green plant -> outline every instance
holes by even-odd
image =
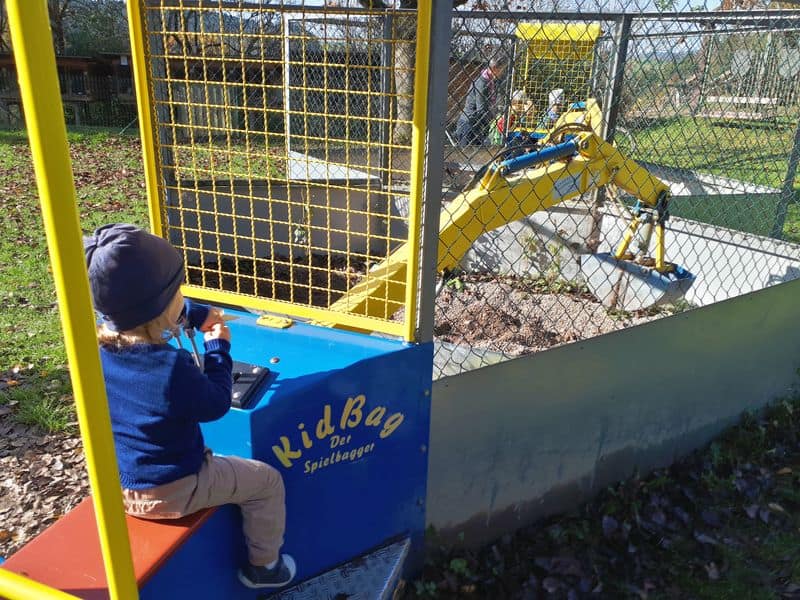
[[[438,594],[437,593],[437,587],[435,583],[430,581],[414,581],[415,588],[415,592],[418,597],[427,598],[436,598]]]
[[[452,558],[449,564],[449,569],[455,574],[466,578],[473,577],[468,567],[468,563],[466,559],[462,558]]]

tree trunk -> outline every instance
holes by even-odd
[[[416,49],[415,37],[416,31],[416,16],[398,16],[395,20],[395,26],[393,37],[398,40],[394,46],[394,87],[396,102],[396,112],[392,137],[393,143],[397,145],[407,145],[411,142],[414,97],[414,73]]]
[[[5,6],[5,0],[0,0],[0,53],[11,53],[8,26],[8,21]]]
[[[66,39],[64,23],[70,0],[48,0],[48,9],[53,40],[56,55],[64,55],[66,48]]]
[[[395,39],[393,63],[395,103],[392,139],[394,144],[401,145],[408,145],[411,141],[414,94],[414,78],[416,39],[416,13],[407,16],[398,14],[395,18],[393,37]],[[379,9],[386,9],[395,4],[382,0],[358,0],[364,8]],[[417,0],[399,0],[400,9],[417,9]],[[454,7],[463,6],[468,0],[452,0]],[[443,2],[448,0],[434,0]]]

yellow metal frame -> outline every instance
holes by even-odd
[[[417,28],[417,42],[414,89],[415,95],[413,118],[411,186],[408,249],[408,269],[405,293],[405,340],[410,341],[415,339],[417,308],[417,290],[419,267],[421,232],[421,214],[423,202],[423,184],[425,153],[429,74],[432,12],[432,0],[424,0],[418,3]],[[432,202],[439,199],[427,199]]]
[[[111,599],[129,599],[138,597],[124,515],[109,414],[95,331],[95,318],[92,308],[76,199],[53,46],[45,40],[51,40],[47,4],[44,0],[8,0],[6,4],[20,87],[55,284],[76,406],[94,503],[101,548]],[[67,598],[71,596],[0,569],[0,594],[12,600],[38,598]]]
[[[110,596],[113,600],[138,598],[120,489],[109,414],[97,343],[94,335],[95,323],[85,265],[77,202],[52,44],[41,43],[50,37],[47,4],[42,0],[8,0],[7,6],[20,86],[58,300],[77,413],[95,508],[99,536]],[[416,94],[413,117],[409,246],[415,250],[407,256],[408,271],[405,280],[405,323],[378,323],[370,317],[340,313],[336,323],[402,335],[407,341],[414,338],[427,108],[427,90],[432,7],[430,1],[422,1],[417,22]],[[144,51],[143,18],[138,1],[129,1],[128,6],[133,53],[133,59],[151,224],[154,231],[162,231],[157,158],[152,115],[152,105]],[[73,596],[0,568],[0,594],[10,600],[65,599]],[[214,301],[239,303],[244,299],[241,295],[187,286],[196,296]],[[294,306],[288,313],[311,318],[331,318],[331,310]],[[286,304],[253,298],[241,303],[257,307],[286,309]]]
[[[231,192],[234,181],[264,178],[253,166],[251,149],[270,165],[273,151],[285,153],[282,159],[288,161],[289,136],[284,133],[285,142],[272,142],[273,132],[250,129],[248,111],[263,111],[264,122],[275,107],[251,105],[234,96],[265,93],[272,87],[265,80],[253,81],[245,77],[247,67],[260,62],[241,50],[227,53],[226,43],[243,46],[249,34],[241,23],[238,32],[207,24],[204,15],[219,12],[213,6],[199,7],[193,28],[186,26],[183,14],[168,23],[174,8],[132,0],[128,4],[135,81],[142,140],[150,220],[153,232],[172,239],[185,254],[199,252],[200,264],[186,264],[190,279],[184,291],[198,299],[284,314],[344,328],[383,332],[413,342],[416,334],[419,254],[425,153],[432,0],[420,1],[417,14],[412,133],[408,171],[390,165],[389,172],[409,178],[408,236],[398,238],[389,225],[395,215],[372,209],[374,197],[389,205],[398,191],[366,187],[366,209],[353,208],[350,183],[323,183],[324,193],[346,196],[346,210],[332,205],[329,197],[326,207],[300,206],[296,200],[276,199],[270,190],[267,198]],[[256,227],[268,229],[269,245],[294,248],[291,242],[276,241],[273,230],[307,233],[308,240],[347,236],[346,261],[379,262],[399,245],[410,247],[408,275],[401,281],[391,281],[403,298],[401,304],[384,297],[382,309],[360,314],[340,307],[314,305],[310,299],[312,293],[342,293],[331,287],[331,270],[327,276],[327,288],[311,281],[313,277],[326,278],[324,267],[289,261],[288,282],[274,274],[285,265],[239,251],[243,243],[253,249],[263,241],[256,233]],[[349,46],[341,63],[304,54],[290,63],[304,72],[302,83],[291,88],[302,97],[300,113],[293,105],[290,113],[306,125],[315,119],[332,128],[342,125],[346,133],[323,136],[307,129],[301,137],[306,145],[337,143],[344,147],[343,166],[360,168],[350,160],[350,131],[358,122],[369,131],[392,122],[375,116],[355,117],[348,107],[357,100],[375,108],[383,97],[370,87],[347,91],[344,116],[330,108],[327,94],[338,87],[327,80],[329,73],[340,69],[347,81],[381,74],[377,66],[352,62]],[[219,222],[232,216],[216,207],[220,196],[232,204],[240,200],[249,203],[249,234],[222,234]],[[365,255],[350,249],[351,236],[386,244],[386,254]],[[254,290],[289,286],[292,301],[269,297]],[[165,223],[167,194],[178,196],[175,222]],[[303,29],[299,34],[283,31],[281,35],[305,48],[310,39]],[[158,132],[164,127],[188,137],[188,141],[164,141]],[[251,33],[262,44],[275,43],[279,36],[272,31]],[[210,187],[200,189],[182,181],[182,177],[211,179]],[[382,146],[391,157],[410,148],[390,142]],[[308,256],[330,252],[330,247],[308,242]],[[241,81],[228,76],[226,64],[241,65]],[[309,69],[320,68],[326,80],[313,81],[304,73]],[[345,215],[346,229],[332,225],[331,214]],[[295,279],[294,268],[307,269],[309,284]],[[372,223],[384,220],[390,233],[375,232]],[[393,38],[372,40],[372,45],[405,43]],[[311,213],[324,214],[328,224],[312,223]],[[149,11],[158,15],[159,25],[150,32]],[[216,239],[213,253],[203,246],[207,235]],[[151,47],[153,35],[162,35],[164,48]],[[221,251],[222,238],[232,239],[233,251]],[[327,9],[310,13],[314,18],[343,11]],[[391,320],[397,308],[405,308],[403,322]],[[315,93],[325,101],[318,107],[306,100]],[[174,167],[163,161],[168,151],[176,155]],[[308,156],[309,169],[313,171],[322,160]],[[308,294],[309,302],[298,301],[294,290]],[[240,268],[241,259],[252,262],[252,272]],[[366,232],[357,229],[351,220],[366,222]],[[157,103],[170,114],[168,120],[155,110]],[[267,216],[255,216],[255,206],[262,210],[266,201]],[[370,280],[380,275],[368,269],[362,280]],[[307,220],[297,223],[296,211],[303,210]],[[359,142],[370,156],[370,133],[366,142]],[[313,185],[306,182],[304,194],[310,199]],[[255,268],[269,263],[266,276]],[[177,46],[168,47],[166,39],[179,39]],[[165,73],[156,68],[156,60],[165,63]],[[211,135],[223,138],[221,146],[211,141]],[[232,142],[244,136],[244,148]],[[163,85],[166,98],[155,97]],[[368,171],[379,169],[367,159]],[[221,283],[232,276],[236,284]],[[234,113],[245,119],[235,124]],[[360,16],[381,12],[359,11]],[[178,183],[167,185],[173,175]],[[218,182],[230,182],[230,189]]]
[[[160,208],[158,201],[159,191],[156,148],[154,138],[154,127],[151,113],[152,99],[150,92],[150,82],[147,75],[148,71],[144,55],[145,42],[141,9],[139,0],[127,0],[127,6],[130,37],[132,52],[132,66],[142,149],[145,180],[148,202],[148,208],[151,227],[152,232],[162,232],[162,226]]]
[[[515,35],[519,39],[520,51],[514,66],[513,88],[525,90],[537,119],[548,109],[548,95],[551,90],[561,88],[565,90],[565,104],[584,98],[589,92],[593,56],[596,40],[603,33],[599,24],[587,23],[530,22],[517,25]],[[537,123],[525,123],[526,128],[534,127]]]

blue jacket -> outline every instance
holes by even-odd
[[[229,410],[231,402],[232,378],[232,362],[229,342],[220,338],[205,342],[204,373],[197,367],[190,353],[167,344],[142,344],[119,350],[101,346],[100,354],[104,375],[121,483],[124,488],[140,489],[158,486],[198,472],[202,464],[205,446],[199,423],[219,419]],[[188,324],[198,329],[208,314],[208,307],[186,301]]]

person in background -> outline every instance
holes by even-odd
[[[543,129],[547,130],[551,129],[559,117],[563,109],[564,95],[564,90],[560,88],[550,91],[548,97],[548,107],[543,117],[538,126],[538,129]]]
[[[490,126],[497,116],[498,82],[504,71],[506,64],[501,58],[496,57],[489,60],[488,66],[484,69],[470,87],[467,93],[463,111],[458,120],[456,132],[459,145],[463,146],[482,145],[490,132]]]
[[[502,115],[497,119],[498,143],[503,144],[509,133],[513,131],[515,127],[524,127],[528,126],[528,115],[531,109],[531,104],[524,89],[518,89],[513,92],[511,98],[510,109],[508,115],[508,125],[506,128],[506,115]]]

